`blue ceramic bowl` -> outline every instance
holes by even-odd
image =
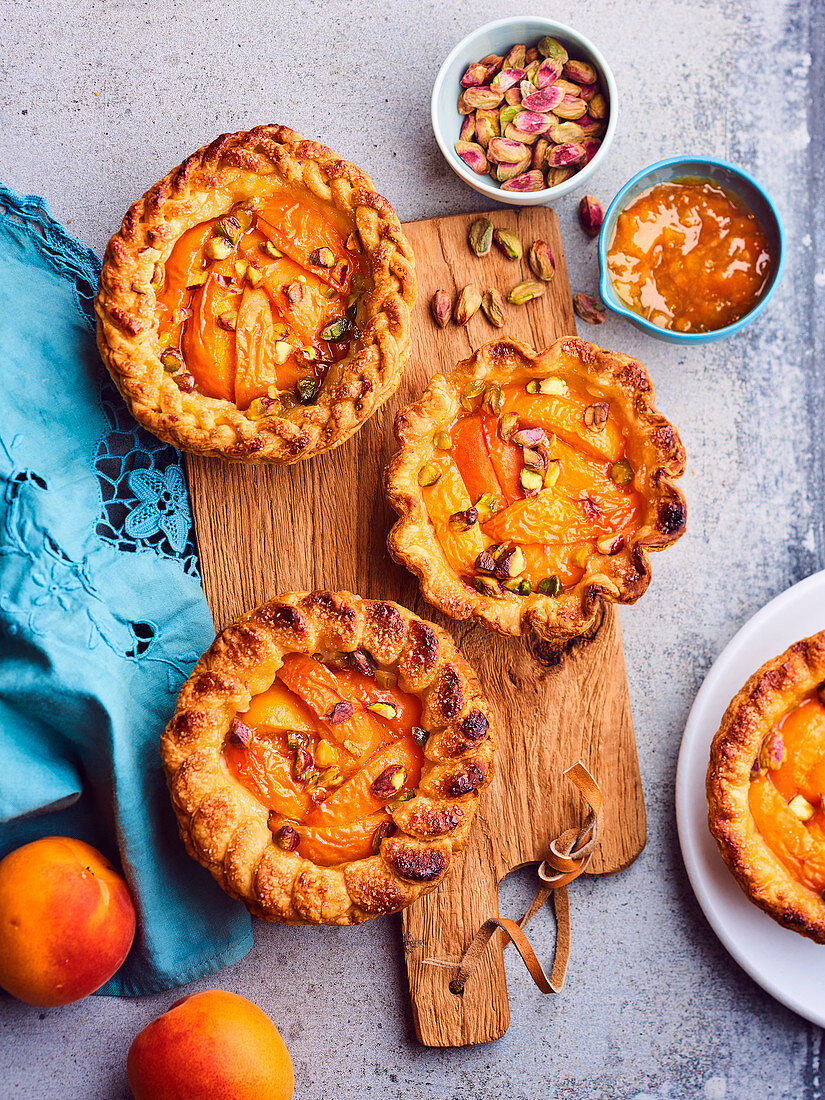
[[[735,334],[763,311],[780,278],[785,258],[784,238],[781,220],[772,200],[759,184],[746,172],[724,161],[707,158],[674,157],[657,162],[638,173],[623,186],[611,203],[606,213],[599,238],[600,294],[605,305],[657,339],[676,344],[703,344]],[[682,178],[699,178],[712,180],[739,197],[758,219],[765,231],[774,260],[773,271],[769,282],[755,306],[735,323],[711,332],[684,333],[662,328],[650,322],[633,311],[620,299],[613,286],[607,267],[607,254],[618,215],[640,194],[652,186]]]
[[[582,186],[604,161],[616,130],[618,114],[618,95],[615,80],[603,55],[590,41],[568,26],[537,16],[510,17],[486,24],[465,37],[451,52],[442,65],[436,78],[431,97],[431,119],[436,140],[448,164],[461,179],[476,191],[497,202],[520,206],[547,204]],[[496,182],[471,170],[457,154],[454,147],[459,135],[462,119],[457,107],[457,101],[461,90],[460,81],[468,65],[491,53],[504,54],[515,44],[522,43],[531,46],[547,34],[561,42],[573,57],[592,63],[599,73],[603,92],[608,103],[607,127],[601,146],[588,164],[571,178],[551,188],[534,192],[520,193],[501,190]]]

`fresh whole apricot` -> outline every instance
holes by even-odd
[[[60,1006],[81,999],[101,987],[119,968],[128,954],[134,937],[136,921],[135,909],[124,879],[95,848],[77,839],[49,836],[20,847],[0,861],[0,986],[23,1002],[42,1007]]]
[[[143,1029],[133,1041],[127,1057],[128,1081],[136,1100],[291,1100],[294,1089],[294,1075],[290,1055],[278,1031],[268,1016],[254,1004],[241,996],[223,990],[211,990],[183,997]]]

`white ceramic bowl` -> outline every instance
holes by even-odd
[[[582,186],[593,174],[606,157],[616,129],[618,114],[618,97],[615,79],[604,57],[595,45],[572,28],[548,19],[528,15],[502,19],[482,26],[463,39],[450,53],[442,65],[436,78],[431,97],[431,119],[436,140],[448,164],[461,179],[476,191],[498,202],[521,206],[547,204]],[[533,47],[545,34],[558,39],[575,59],[592,63],[598,71],[608,107],[607,126],[601,146],[588,164],[578,173],[554,187],[533,192],[506,192],[489,176],[483,176],[471,170],[456,153],[454,146],[458,140],[462,119],[456,103],[461,92],[460,80],[469,64],[489,54],[504,54],[514,45],[520,43]]]

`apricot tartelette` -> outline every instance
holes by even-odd
[[[445,631],[393,603],[362,599],[349,593],[315,592],[280,596],[243,617],[217,637],[184,686],[162,740],[162,757],[182,837],[190,854],[208,868],[223,888],[263,919],[291,923],[352,924],[403,908],[439,883],[466,842],[480,792],[492,778],[495,741],[489,709],[473,673]]]
[[[530,629],[543,640],[560,642],[588,632],[598,621],[603,601],[634,602],[651,580],[648,551],[663,549],[684,533],[686,513],[684,499],[671,480],[684,472],[684,452],[677,432],[654,407],[654,390],[642,364],[624,355],[606,351],[575,337],[560,340],[541,353],[505,336],[482,348],[448,375],[435,375],[421,399],[398,414],[395,429],[400,448],[387,468],[387,497],[400,516],[387,541],[392,556],[419,576],[424,598],[455,619],[476,619],[500,633],[518,635]]]
[[[292,463],[335,447],[351,435],[397,387],[410,350],[410,310],[416,294],[413,253],[392,208],[359,168],[286,128],[274,125],[222,136],[187,159],[132,205],[106,251],[96,301],[100,353],[135,418],[159,437],[189,451],[243,461]]]
[[[783,926],[825,944],[825,693],[825,631],[797,642],[779,656],[763,664],[731,701],[712,743],[706,786],[710,828],[725,862],[748,898]]]

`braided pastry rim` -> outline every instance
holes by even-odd
[[[706,777],[709,828],[725,864],[748,899],[779,924],[820,944],[825,943],[825,899],[793,877],[757,831],[749,805],[751,771],[765,736],[787,712],[791,711],[825,680],[825,630],[796,642],[781,654],[763,663],[732,699],[713,738]]]
[[[178,697],[175,712],[161,737],[161,756],[181,836],[190,855],[208,869],[227,894],[242,901],[251,913],[271,922],[350,925],[404,908],[439,884],[466,843],[480,794],[492,779],[496,735],[491,711],[475,675],[446,631],[392,602],[364,599],[348,592],[313,591],[276,596],[227,627],[200,658]],[[269,687],[285,654],[334,650],[349,652],[363,646],[379,663],[397,669],[400,687],[422,698],[422,727],[431,732],[424,748],[425,761],[415,797],[391,811],[397,832],[381,841],[377,855],[327,868],[277,846],[268,826],[268,809],[229,775],[221,759],[221,746],[235,716],[248,707],[252,696]]]
[[[410,353],[410,311],[417,295],[413,253],[394,210],[363,171],[319,143],[305,139],[286,127],[274,124],[222,135],[187,158],[132,204],[106,249],[95,302],[99,353],[135,419],[160,438],[186,451],[237,461],[291,464],[338,446],[353,434],[397,388]],[[225,187],[241,201],[246,186],[266,175],[310,192],[346,214],[359,238],[373,288],[363,299],[366,321],[341,365],[341,381],[326,381],[312,405],[298,407],[284,416],[252,421],[231,402],[197,393],[182,393],[160,362],[154,278],[158,264],[164,264],[180,235],[191,226],[226,212]]]
[[[685,498],[672,481],[684,472],[685,452],[676,429],[654,408],[655,392],[643,364],[626,355],[602,349],[579,338],[563,338],[539,352],[517,340],[504,335],[479,349],[450,373],[434,375],[421,399],[398,412],[394,429],[399,446],[385,472],[385,491],[390,504],[400,517],[388,535],[387,545],[392,557],[418,577],[422,594],[430,604],[456,620],[472,619],[503,635],[519,635],[531,632],[545,642],[564,643],[591,631],[599,621],[606,602],[633,603],[644,593],[651,579],[649,552],[662,549],[679,539],[687,526]],[[647,501],[646,518],[621,551],[611,556],[593,552],[579,582],[558,596],[502,594],[501,598],[488,597],[464,583],[444,557],[426,508],[417,473],[433,453],[433,434],[448,427],[462,410],[460,399],[463,386],[472,379],[502,384],[530,377],[540,379],[551,374],[569,378],[596,396],[617,404],[637,456],[635,484]]]

